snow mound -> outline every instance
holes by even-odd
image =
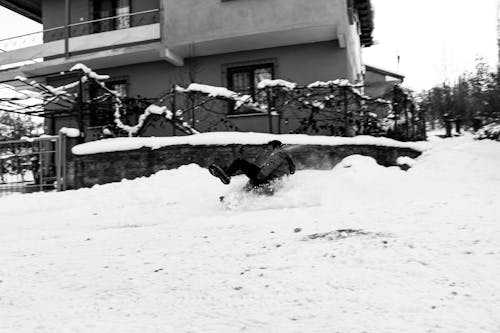
[[[371,169],[376,167],[379,166],[377,162],[374,158],[367,156],[356,154],[349,156],[345,158],[340,162],[340,166],[344,168],[348,168],[365,169]]]

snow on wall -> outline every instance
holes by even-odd
[[[228,145],[232,144],[253,145],[259,145],[264,144],[272,140],[281,140],[284,144],[295,145],[368,145],[407,148],[423,151],[428,149],[428,143],[424,142],[411,143],[407,142],[402,142],[387,138],[367,136],[347,137],[315,136],[311,136],[303,134],[285,134],[279,135],[275,134],[244,132],[208,132],[187,136],[165,137],[126,137],[107,139],[90,142],[75,146],[72,150],[73,154],[80,155],[103,153],[117,151],[125,151],[138,149],[145,147],[156,149],[167,146],[180,145]]]
[[[59,132],[62,134],[64,134],[68,137],[75,138],[80,136],[81,134],[78,128],[72,128],[62,127]]]

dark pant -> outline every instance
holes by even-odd
[[[257,180],[257,174],[259,173],[260,169],[258,166],[243,159],[237,159],[225,170],[227,175],[231,176],[235,175],[239,170],[249,178],[250,182],[253,186],[257,186],[269,182],[266,180]]]

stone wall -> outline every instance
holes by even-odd
[[[177,168],[181,166],[193,163],[206,167],[212,163],[216,163],[223,166],[229,164],[235,157],[242,157],[256,163],[261,162],[267,155],[266,146],[252,145],[245,146],[239,145],[227,145],[223,146],[209,145],[204,146],[176,145],[153,150],[149,148],[144,148],[136,150],[86,155],[72,155],[68,162],[68,188],[90,187],[96,184],[102,184],[151,175],[161,170]],[[287,146],[288,151],[294,160],[298,170],[305,169],[331,169],[344,158],[350,155],[359,154],[373,157],[380,164],[386,166],[395,166],[397,157],[404,156],[414,158],[420,155],[420,152],[409,148],[403,148],[367,145],[346,145],[336,146],[314,145]]]

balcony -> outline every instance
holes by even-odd
[[[164,7],[169,9],[165,14],[166,19],[162,27],[166,46],[181,57],[202,56],[225,53],[309,43],[336,40],[340,39],[347,33],[348,23],[346,0],[307,0],[242,1],[194,0],[190,1],[164,0]],[[192,7],[198,9],[193,12]]]
[[[42,75],[65,70],[73,63],[83,62],[94,68],[124,65],[141,62],[160,60],[160,39],[161,41],[159,9],[145,11],[122,15],[57,27],[26,35],[0,40],[0,77],[6,78],[20,72],[29,75]]]

